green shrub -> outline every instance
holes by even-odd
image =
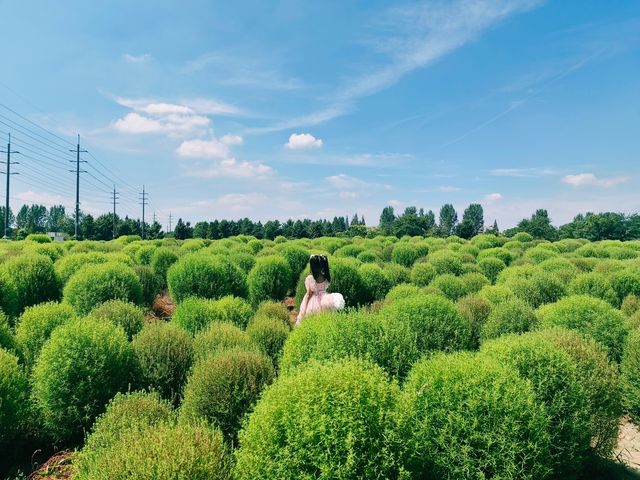
[[[478,292],[478,296],[484,298],[494,305],[496,305],[507,300],[515,298],[515,294],[511,290],[506,287],[502,285],[492,285],[490,286],[485,286]]]
[[[259,240],[255,239],[250,241],[247,244],[254,254],[259,252],[260,251],[264,248],[264,244]]]
[[[81,315],[87,314],[97,305],[110,300],[118,299],[140,305],[142,301],[142,288],[138,277],[132,269],[116,262],[94,265],[89,265],[76,272],[69,280],[64,289],[64,299]]]
[[[459,275],[463,273],[463,265],[458,255],[453,252],[446,250],[438,250],[429,254],[428,261],[436,270],[439,275],[444,274],[448,274]]]
[[[21,432],[25,425],[28,414],[28,405],[29,389],[28,380],[22,368],[18,363],[18,358],[5,349],[0,348],[0,426],[0,446],[8,446]]]
[[[37,254],[45,256],[49,258],[54,262],[61,258],[64,254],[64,250],[59,244],[47,243],[37,243],[34,242],[26,244],[22,252],[32,254]]]
[[[281,365],[283,371],[291,371],[300,365],[310,360],[326,361],[355,357],[365,359],[377,364],[392,376],[403,378],[421,353],[417,350],[416,335],[407,324],[390,317],[375,315],[360,311],[343,314],[327,313],[306,319],[293,331],[285,344]]]
[[[640,310],[640,297],[633,294],[630,294],[624,299],[621,305],[620,309],[624,314],[628,316],[632,316]]]
[[[511,238],[516,241],[524,243],[528,243],[533,241],[534,240],[533,236],[526,232],[518,232]]]
[[[493,306],[488,300],[478,295],[470,295],[460,299],[456,304],[456,308],[467,324],[471,332],[471,340],[470,347],[474,349],[480,346],[480,333],[488,317],[492,310]]]
[[[383,266],[383,270],[385,274],[390,280],[393,286],[398,285],[404,283],[408,283],[410,280],[411,270],[398,264],[392,263],[388,263]]]
[[[285,479],[304,478],[396,478],[397,474],[389,433],[399,392],[397,385],[389,383],[384,372],[379,368],[357,360],[345,360],[340,362],[321,364],[313,362],[279,378],[271,387],[267,388],[240,435],[240,449],[236,451],[237,462],[234,470],[235,478]]]
[[[178,303],[191,296],[214,299],[229,295],[245,297],[247,292],[246,283],[246,275],[239,267],[221,258],[201,254],[185,255],[168,269],[167,277],[170,294]]]
[[[612,287],[616,292],[620,303],[630,294],[640,296],[640,268],[628,267],[621,270],[614,272],[611,277]]]
[[[81,453],[80,458],[91,455],[89,460],[85,460],[82,471],[74,476],[74,480],[171,480],[178,479],[201,480],[228,480],[231,466],[228,450],[224,443],[221,432],[202,422],[195,424],[183,424],[170,420],[151,425],[141,425],[123,430],[116,441],[97,452]]]
[[[358,269],[358,273],[361,279],[364,291],[368,294],[365,299],[365,303],[372,303],[372,302],[384,299],[386,295],[392,287],[391,281],[389,279],[384,273],[381,267],[375,264],[368,263],[361,265]]]
[[[427,294],[398,300],[383,307],[380,314],[386,316],[390,321],[403,322],[408,325],[417,336],[417,345],[420,352],[424,353],[441,350],[445,351],[463,349],[472,347],[472,333],[469,326],[457,311],[455,305],[450,301],[437,295]]]
[[[139,384],[145,388],[155,390],[165,399],[177,404],[181,398],[182,389],[186,381],[186,377],[193,362],[193,338],[186,332],[170,323],[158,322],[145,326],[132,342],[132,347],[136,356],[140,370]]]
[[[28,370],[32,368],[39,354],[42,347],[49,338],[54,329],[62,325],[75,318],[75,312],[69,305],[51,302],[37,305],[27,308],[20,317],[16,326],[16,341],[18,344]]]
[[[476,293],[481,290],[485,286],[490,284],[490,283],[486,276],[481,273],[477,272],[464,273],[460,278],[464,284],[466,293]]]
[[[569,283],[575,277],[580,274],[580,270],[569,260],[565,258],[557,257],[540,262],[538,266],[540,269],[554,274],[564,282]]]
[[[357,262],[349,259],[336,259],[331,262],[331,282],[329,291],[342,293],[347,307],[353,307],[362,305],[366,303],[369,296],[359,274]]]
[[[413,368],[405,384],[403,397],[398,409],[405,450],[404,464],[415,478],[512,478],[536,480],[547,477],[550,469],[549,460],[550,439],[547,430],[550,421],[543,406],[537,403],[532,387],[513,370],[503,367],[494,360],[466,353],[457,353],[448,355],[438,355],[431,359],[418,362]]]
[[[412,283],[420,287],[423,287],[428,285],[434,280],[437,275],[437,272],[435,268],[432,264],[424,262],[414,264],[412,269],[410,278]]]
[[[17,291],[15,285],[7,273],[3,272],[0,266],[0,309],[9,316],[12,316],[18,314],[20,309],[18,301]]]
[[[492,258],[496,258],[502,261],[505,265],[509,265],[515,256],[507,249],[503,247],[495,247],[482,250],[479,254],[477,258],[479,262],[486,259]]]
[[[515,295],[528,303],[534,308],[536,308],[544,304],[555,302],[566,294],[566,286],[558,277],[553,274],[537,270],[533,270],[529,277],[517,276],[513,276],[505,281],[504,286],[512,290]]]
[[[459,277],[449,274],[443,274],[438,276],[431,282],[430,286],[439,290],[450,300],[455,301],[462,297],[468,293],[464,281]]]
[[[254,344],[260,347],[263,352],[270,357],[273,362],[274,367],[278,367],[283,348],[290,331],[290,327],[277,317],[271,317],[262,315],[257,317],[251,322],[246,331],[247,334]]]
[[[133,392],[127,394],[117,393],[107,406],[106,411],[97,418],[82,450],[74,460],[75,475],[81,478],[86,478],[93,463],[100,460],[114,443],[118,441],[122,433],[132,428],[149,425],[155,425],[171,419],[174,415],[173,409],[169,403],[160,399],[157,393]]]
[[[588,410],[591,416],[591,445],[594,453],[602,458],[610,458],[612,452],[618,441],[619,420],[622,414],[622,404],[621,391],[617,368],[609,362],[606,350],[595,342],[587,339],[576,332],[559,328],[540,331],[537,335],[549,341],[571,356],[577,367],[577,376],[586,394]]]
[[[155,249],[151,257],[150,264],[152,270],[157,277],[161,279],[161,289],[167,286],[167,273],[169,269],[179,258],[173,249],[168,247],[161,247],[156,249]]]
[[[480,352],[499,361],[508,367],[513,368],[525,379],[531,381],[537,401],[543,403],[550,418],[549,430],[551,441],[551,454],[554,476],[558,478],[571,478],[581,470],[590,446],[590,430],[591,422],[590,413],[587,408],[587,397],[580,383],[575,363],[569,355],[542,337],[530,333],[522,335],[509,335],[484,343]]]
[[[49,301],[60,299],[60,283],[54,269],[53,262],[47,257],[40,255],[22,255],[10,259],[1,265],[0,269],[8,276],[15,287],[17,308],[16,313],[23,311],[27,307]]]
[[[10,326],[3,312],[0,309],[0,349],[4,349],[9,352],[18,356],[22,356],[21,355],[19,348]]]
[[[349,244],[351,245],[345,245],[337,250],[332,254],[337,258],[349,258],[347,257],[355,258],[361,253],[367,249],[361,245]]]
[[[275,376],[271,360],[261,353],[236,349],[221,352],[210,356],[196,364],[186,384],[180,413],[181,417],[189,421],[204,419],[218,426],[226,437],[234,439],[240,427],[242,417],[256,402],[263,388],[272,382]]]
[[[623,314],[604,301],[589,296],[577,295],[564,298],[554,304],[546,306],[540,309],[539,314],[542,325],[546,327],[562,327],[575,330],[598,342],[607,349],[612,360],[619,362],[621,358],[625,338],[628,332]]]
[[[297,281],[301,274],[309,263],[310,255],[308,250],[299,246],[291,245],[287,245],[279,252],[289,265],[292,273],[290,282],[287,288],[294,288]]]
[[[108,323],[90,319],[72,320],[54,330],[49,340],[43,347],[34,367],[32,377],[32,396],[43,426],[55,439],[66,440],[80,439],[83,431],[88,429],[97,415],[103,412],[108,401],[118,392],[129,389],[135,370],[135,358],[131,347],[122,328]]]
[[[394,248],[392,252],[392,261],[400,265],[410,268],[419,258],[423,257],[427,254],[423,252],[415,245],[407,243],[398,243]]]
[[[421,294],[421,289],[415,285],[405,283],[397,285],[391,289],[388,293],[385,298],[387,301],[392,302],[406,298]]]
[[[506,334],[513,333],[523,333],[535,329],[538,323],[538,320],[532,308],[522,300],[515,298],[501,303],[495,306],[489,315],[486,322],[482,327],[480,337],[481,343],[487,340],[499,337]]]
[[[572,295],[587,295],[604,300],[614,306],[619,306],[619,300],[615,291],[612,287],[610,282],[605,274],[594,272],[579,274],[570,281],[568,292]]]
[[[276,300],[280,301],[284,299],[290,287],[293,272],[289,264],[283,257],[275,256],[260,257],[257,261],[256,264],[249,274],[248,279],[250,301],[255,307],[265,300]]]
[[[284,324],[288,326],[290,325],[290,314],[288,309],[282,303],[273,301],[267,301],[260,304],[255,312],[254,319],[257,319],[265,317],[271,318],[275,318],[279,320]]]
[[[162,281],[153,271],[148,265],[135,265],[133,268],[139,279],[142,289],[142,296],[144,305],[151,306],[153,305],[155,299],[160,292],[162,287]]]
[[[29,234],[24,240],[29,241],[41,244],[50,243],[52,242],[52,239],[46,234]]]
[[[255,265],[256,261],[256,257],[251,254],[245,252],[233,250],[229,255],[228,253],[228,258],[231,262],[237,266],[247,275]]]
[[[499,258],[490,256],[482,259],[478,261],[478,265],[482,273],[489,279],[491,283],[495,283],[496,280],[500,272],[506,268],[506,264]]]
[[[89,316],[102,321],[109,321],[122,327],[130,340],[141,331],[144,325],[144,313],[141,308],[131,303],[120,300],[109,300],[99,305],[89,312]]]
[[[150,265],[154,254],[157,249],[157,247],[153,245],[142,245],[136,252],[134,256],[136,262],[142,265]]]
[[[193,343],[195,360],[202,360],[213,354],[232,349],[237,348],[245,350],[258,350],[259,348],[248,334],[240,329],[236,326],[226,322],[221,322],[213,321],[207,327],[196,335]]]
[[[376,251],[367,250],[362,252],[356,257],[359,262],[366,263],[375,263],[377,264],[382,263],[382,258]]]
[[[247,302],[240,298],[228,296],[217,300],[212,300],[194,297],[188,298],[178,305],[171,321],[194,335],[213,321],[233,323],[243,329],[248,324],[253,314],[253,310]]]
[[[620,368],[621,370],[621,382],[623,393],[624,404],[627,411],[636,424],[640,424],[640,328],[635,328],[629,335],[626,340],[623,357]]]
[[[109,256],[104,253],[98,252],[87,252],[85,253],[81,253],[69,254],[63,257],[55,263],[55,269],[62,285],[66,284],[70,277],[83,267],[90,264],[97,264],[109,262]]]

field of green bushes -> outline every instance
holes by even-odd
[[[0,241],[0,478],[24,478],[34,463],[69,448],[74,480],[163,479],[566,479],[613,478],[596,474],[614,454],[621,417],[640,425],[640,241],[537,240],[522,231],[514,236],[478,235],[468,241],[459,238],[405,237],[288,239],[261,240],[246,235],[220,240],[142,240],[134,235],[107,242],[89,241],[52,243],[42,234],[18,242]],[[329,255],[333,290],[344,294],[346,310],[307,317],[294,329],[284,299],[291,296],[300,304],[310,253]],[[170,296],[176,308],[167,319],[157,312],[158,297],[166,305]]]

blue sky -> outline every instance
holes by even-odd
[[[444,203],[453,203],[460,213],[471,202],[483,203],[487,225],[496,219],[501,227],[509,227],[538,208],[547,207],[555,224],[569,221],[578,212],[611,210],[629,212],[638,211],[637,179],[640,144],[640,2],[587,0],[369,1],[212,1],[60,1],[2,1],[0,102],[73,143],[78,132],[84,145],[108,170],[93,174],[110,185],[115,179],[122,196],[119,213],[139,216],[136,190],[145,184],[150,196],[150,211],[165,225],[169,214],[193,220],[221,218],[317,218],[359,213],[374,225],[382,208],[391,203],[398,211],[409,205],[436,210]],[[12,202],[73,203],[74,176],[60,168],[41,170],[34,152],[13,184]],[[105,184],[84,175],[82,208],[95,214],[109,209]],[[17,150],[27,139],[12,127],[23,120],[0,107],[0,136],[12,129]],[[89,171],[103,168],[88,155]]]

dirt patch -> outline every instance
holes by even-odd
[[[73,472],[72,463],[76,453],[67,449],[52,456],[27,477],[27,480],[70,480]]]
[[[640,428],[632,423],[629,418],[624,417],[621,422],[618,445],[614,452],[614,455],[616,459],[633,469],[640,472]]]
[[[155,316],[162,319],[167,319],[171,317],[175,311],[176,305],[167,292],[163,292],[155,298],[152,308],[152,310]]]

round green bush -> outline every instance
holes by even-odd
[[[104,456],[108,448],[118,441],[123,432],[133,428],[150,425],[154,426],[171,419],[174,415],[173,409],[169,403],[160,399],[158,393],[132,392],[127,394],[117,393],[107,406],[106,411],[97,418],[92,428],[92,432],[87,438],[84,447],[74,460],[74,473],[77,478],[87,478],[94,463]]]
[[[248,334],[236,326],[226,322],[220,322],[214,321],[196,335],[194,339],[194,358],[196,361],[204,359],[213,354],[232,349],[237,348],[249,351],[259,350],[259,348]]]
[[[50,235],[44,234],[30,234],[24,239],[27,241],[43,244],[47,243],[51,243],[52,241],[51,237],[48,236]]]
[[[410,280],[411,270],[398,264],[392,263],[388,263],[383,266],[383,270],[386,276],[390,279],[392,286],[398,285],[404,283],[408,283]]]
[[[603,458],[609,458],[618,441],[619,422],[622,414],[622,398],[618,372],[616,366],[609,362],[606,350],[594,341],[585,338],[577,332],[559,328],[541,330],[537,335],[551,342],[571,356],[577,367],[577,375],[586,394],[587,400],[587,407],[591,416],[591,444],[594,454]]]
[[[288,326],[290,325],[290,314],[287,308],[282,303],[273,301],[267,301],[261,303],[258,307],[256,311],[254,316],[254,320],[265,317],[271,318],[275,318],[279,320],[284,324]]]
[[[432,264],[424,262],[414,264],[414,265],[411,271],[410,279],[412,283],[420,287],[423,287],[428,285],[434,280],[437,275],[437,272],[435,268]]]
[[[123,480],[127,479],[146,480],[173,480],[178,479],[201,480],[227,480],[230,474],[231,464],[228,451],[220,431],[211,427],[203,422],[192,424],[177,423],[174,419],[151,425],[143,424],[123,430],[117,439],[105,448],[92,452],[83,451],[79,458],[90,457],[83,462],[82,471],[74,476],[74,480]]]
[[[397,466],[390,438],[394,412],[399,394],[398,387],[388,381],[382,369],[358,360],[345,360],[337,362],[321,364],[312,362],[281,377],[265,391],[240,434],[240,449],[236,451],[235,478],[285,479],[308,478],[397,478]]]
[[[25,244],[23,251],[24,253],[37,254],[45,256],[49,258],[54,262],[61,258],[64,254],[64,249],[59,244],[47,243],[33,243]]]
[[[20,350],[17,343],[7,319],[3,312],[0,309],[0,349],[4,349],[9,352],[17,356],[21,356]]]
[[[483,344],[481,352],[516,370],[524,379],[531,381],[537,402],[543,403],[550,418],[549,432],[551,440],[551,457],[554,476],[558,478],[571,478],[577,473],[581,471],[590,447],[590,436],[591,417],[587,405],[587,398],[579,379],[576,365],[569,355],[545,339],[533,333],[519,335],[507,335]]]
[[[440,296],[430,294],[410,297],[398,300],[386,305],[381,309],[380,314],[388,317],[391,321],[402,322],[408,325],[417,336],[417,345],[420,352],[424,353],[441,350],[447,351],[463,349],[472,347],[472,333],[470,327],[458,312],[452,302]]]
[[[290,288],[294,288],[297,281],[303,271],[309,262],[310,255],[308,250],[299,246],[293,245],[287,245],[280,251],[280,255],[286,260],[290,267],[292,273],[290,282],[288,286]]]
[[[368,294],[364,303],[370,303],[384,299],[392,286],[391,282],[382,269],[382,268],[375,264],[368,263],[361,265],[358,269],[358,273],[361,279],[364,291]]]
[[[0,426],[0,445],[6,446],[20,434],[26,422],[28,414],[28,409],[29,387],[28,380],[22,368],[18,363],[18,358],[7,350],[0,348]]]
[[[156,297],[157,297],[162,288],[162,281],[153,271],[148,265],[135,265],[133,269],[139,279],[142,289],[143,304],[147,306],[152,306]]]
[[[39,354],[42,347],[49,338],[51,334],[57,327],[66,323],[75,318],[75,311],[69,305],[59,303],[52,302],[48,303],[44,303],[27,308],[20,317],[16,326],[16,339],[23,357],[26,367],[30,370],[33,366]]]
[[[438,355],[431,359],[418,362],[413,368],[405,383],[403,396],[398,411],[405,450],[404,464],[415,478],[490,478],[513,478],[535,480],[547,477],[550,470],[549,458],[550,440],[548,433],[549,419],[542,405],[537,403],[532,387],[513,370],[502,366],[494,360],[466,353],[456,353],[447,355]]]
[[[478,265],[482,273],[489,279],[491,283],[495,283],[496,280],[500,272],[506,268],[506,263],[497,257],[489,256],[478,261]]]
[[[330,292],[338,292],[342,294],[347,307],[354,307],[366,304],[369,295],[360,276],[357,261],[348,259],[335,259],[330,262],[331,275]]]
[[[421,289],[415,285],[406,283],[405,283],[394,286],[388,293],[385,298],[389,302],[393,302],[402,299],[421,294]]]
[[[78,440],[91,425],[96,416],[103,412],[107,403],[117,392],[127,390],[131,384],[135,374],[136,366],[134,353],[122,328],[109,323],[90,319],[70,321],[54,330],[49,340],[43,347],[34,367],[32,377],[32,396],[44,428],[55,438],[61,440]]]
[[[496,258],[502,261],[506,265],[510,264],[514,257],[512,253],[507,249],[503,247],[495,247],[482,250],[477,256],[478,262],[490,258]]]
[[[232,250],[228,255],[228,259],[234,264],[240,268],[247,275],[255,265],[256,261],[256,257],[251,254],[242,251]]]
[[[8,276],[15,287],[17,308],[16,313],[19,313],[27,307],[49,301],[60,299],[60,282],[54,269],[53,263],[48,257],[33,254],[31,255],[23,255],[12,258],[6,261],[0,268]]]
[[[273,255],[259,258],[248,276],[249,296],[250,301],[255,307],[265,300],[275,300],[280,301],[284,299],[290,287],[292,277],[293,273],[289,264],[283,257]]]
[[[402,243],[398,243],[394,248],[392,252],[392,261],[400,265],[410,268],[419,258],[423,257],[427,254],[421,251],[416,245],[404,242]]]
[[[598,342],[607,349],[612,360],[619,362],[622,356],[624,342],[628,331],[623,314],[604,301],[593,297],[580,295],[566,297],[551,305],[547,305],[540,309],[539,316],[543,327],[562,327],[575,330]]]
[[[515,298],[515,294],[511,290],[504,286],[500,285],[493,285],[489,286],[485,286],[479,291],[477,295],[488,300],[491,304],[496,305],[500,303],[510,299]]]
[[[264,248],[264,244],[259,240],[255,239],[250,241],[247,244],[254,254],[259,252],[260,251]]]
[[[155,275],[161,279],[161,287],[164,288],[167,284],[167,273],[169,269],[179,258],[174,249],[167,247],[161,247],[154,250],[150,260],[150,265]]]
[[[438,276],[431,282],[430,286],[439,290],[450,300],[455,301],[467,294],[467,289],[465,283],[461,278],[451,274],[443,274]]]
[[[522,333],[527,332],[536,328],[538,321],[534,311],[530,306],[520,299],[515,298],[501,303],[495,306],[489,315],[486,322],[481,329],[480,338],[481,343],[487,340],[499,337],[506,334],[513,333]]]
[[[158,322],[145,326],[132,342],[132,347],[137,359],[140,372],[139,383],[142,387],[156,391],[165,399],[177,404],[181,398],[181,393],[194,357],[192,337],[186,332],[171,323]]]
[[[628,316],[632,316],[640,310],[640,297],[633,294],[630,294],[624,299],[620,307],[620,309],[624,314]]]
[[[438,250],[429,254],[428,261],[436,270],[439,275],[446,274],[459,275],[463,273],[463,264],[458,255],[452,251],[446,250]]]
[[[516,241],[524,243],[532,242],[534,240],[533,236],[526,232],[518,232],[511,238]]]
[[[374,263],[378,264],[382,262],[382,258],[377,252],[370,250],[365,250],[356,257],[359,262],[366,263]]]
[[[76,272],[69,280],[64,289],[64,299],[81,315],[87,314],[97,305],[107,301],[117,299],[133,303],[138,305],[142,304],[142,288],[138,277],[132,269],[116,262],[95,265],[89,265]]]
[[[144,325],[144,312],[140,307],[122,300],[108,300],[90,311],[89,316],[98,320],[111,322],[122,327],[130,340],[141,331]]]
[[[263,388],[272,382],[275,375],[271,359],[260,353],[235,349],[221,352],[210,356],[195,365],[184,389],[184,399],[181,406],[180,417],[189,421],[204,419],[218,426],[226,437],[233,439],[240,428],[242,417],[256,402]]]
[[[632,294],[640,296],[640,269],[636,267],[628,267],[612,273],[611,280],[612,286],[618,295],[619,305],[628,295]]]
[[[544,261],[558,257],[558,253],[546,248],[542,248],[542,245],[527,250],[524,255],[523,258],[528,260],[534,263],[538,264]]]
[[[398,321],[390,317],[375,315],[361,311],[337,314],[326,313],[307,319],[294,329],[285,345],[281,363],[282,370],[288,372],[310,360],[326,361],[355,357],[365,359],[377,364],[392,376],[403,378],[420,355],[417,348],[416,335],[406,323]]]
[[[461,298],[456,304],[456,308],[469,327],[471,334],[471,348],[476,349],[480,343],[480,333],[488,317],[492,310],[493,306],[488,300],[478,295],[471,295]]]
[[[611,285],[611,283],[607,276],[601,273],[593,272],[579,274],[571,280],[568,290],[569,294],[576,295],[587,295],[604,300],[613,306],[619,306],[619,300],[615,291]]]
[[[16,287],[10,277],[0,267],[0,308],[6,315],[11,316],[15,315],[19,313],[19,307]]]
[[[573,278],[580,274],[580,270],[569,259],[558,257],[541,261],[538,266],[540,269],[554,274],[564,282],[567,283],[571,282]]]
[[[142,265],[151,265],[151,260],[154,254],[157,249],[157,247],[153,245],[142,245],[135,253],[134,258],[136,262]]]
[[[85,253],[79,253],[69,254],[63,257],[55,263],[55,270],[58,275],[62,285],[66,284],[70,277],[83,267],[90,264],[97,264],[109,262],[109,256],[101,252],[87,252]]]
[[[635,328],[628,336],[625,344],[624,353],[620,367],[621,373],[621,383],[623,391],[623,398],[625,407],[630,416],[636,424],[640,424],[640,328]]]
[[[465,286],[466,293],[476,293],[481,290],[485,286],[491,284],[484,274],[477,272],[464,273],[460,278]]]
[[[263,352],[270,357],[273,362],[274,367],[278,367],[284,344],[290,332],[290,327],[279,318],[266,316],[259,316],[251,322],[246,331],[247,334],[254,344],[260,347]]]
[[[555,302],[566,294],[566,286],[558,277],[553,274],[539,270],[533,270],[528,277],[522,276],[513,276],[509,278],[504,282],[504,286],[512,290],[515,295],[528,303],[534,308],[536,308],[544,304]]]
[[[246,285],[246,276],[240,268],[228,261],[221,258],[200,254],[185,255],[168,269],[167,278],[170,294],[178,303],[191,296],[214,299],[229,295],[240,297],[245,297],[247,292]]]
[[[194,335],[212,322],[228,322],[236,325],[244,329],[253,315],[253,311],[251,307],[245,300],[235,297],[229,296],[216,300],[211,300],[202,298],[192,297],[186,299],[178,305],[172,318],[172,322]]]

